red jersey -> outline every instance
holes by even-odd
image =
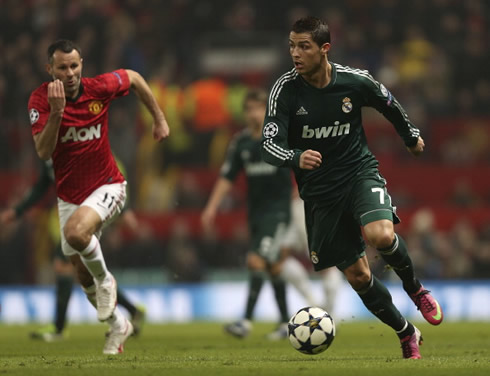
[[[73,99],[67,98],[56,146],[52,156],[58,197],[65,201],[79,205],[94,191],[102,185],[122,182],[125,180],[118,168],[111,151],[108,135],[108,112],[110,103],[115,97],[128,95],[130,85],[129,78],[124,68],[116,71],[100,75],[93,78],[81,78],[80,91],[78,96]],[[33,135],[42,131],[47,123],[50,112],[50,107],[47,96],[47,89],[48,83],[44,83],[30,95],[28,106]]]

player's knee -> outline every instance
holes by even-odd
[[[374,245],[377,249],[381,249],[390,247],[393,243],[394,239],[395,236],[393,231],[388,229],[385,229],[379,233],[375,239],[374,244]]]
[[[395,235],[393,229],[386,227],[380,227],[375,231],[369,234],[368,239],[369,244],[378,249],[387,248],[391,246],[394,240]]]
[[[69,245],[76,249],[76,250],[81,251],[88,245],[90,241],[91,235],[82,229],[80,225],[73,223],[68,222],[64,227],[63,231],[65,238]]]

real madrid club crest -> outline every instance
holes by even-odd
[[[348,97],[346,97],[343,99],[342,110],[344,113],[348,113],[352,111],[353,106],[350,98]]]
[[[103,103],[100,101],[91,101],[88,106],[89,110],[92,114],[97,115],[101,112],[103,107]]]
[[[312,251],[310,254],[310,258],[312,263],[314,264],[318,264],[319,260],[319,259],[316,252]]]

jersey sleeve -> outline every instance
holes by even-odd
[[[406,112],[397,100],[385,86],[374,79],[367,71],[362,79],[362,93],[367,105],[374,108],[393,124],[397,132],[403,140],[406,146],[410,147],[416,145],[420,134],[420,130],[411,123]]]
[[[130,83],[129,77],[125,69],[121,69],[111,72],[102,74],[94,78],[97,82],[96,87],[100,95],[104,96],[115,97],[119,97],[127,95],[129,93]]]
[[[293,150],[289,148],[288,141],[289,115],[289,104],[287,90],[281,77],[273,86],[269,95],[268,104],[266,114],[264,121],[262,139],[262,158],[268,163],[277,166],[299,167],[299,157],[303,151],[298,149]]]
[[[50,112],[50,108],[49,104],[47,100],[47,93],[42,94],[44,89],[40,88],[31,94],[28,103],[28,112],[31,125],[31,129],[32,135],[39,133],[43,130],[48,120]]]
[[[238,141],[239,137],[237,134],[231,141],[228,147],[227,154],[224,162],[222,166],[220,171],[220,175],[230,181],[234,181],[239,173],[243,168],[243,164],[240,155],[238,145]]]

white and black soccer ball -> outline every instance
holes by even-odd
[[[303,353],[312,355],[321,353],[327,349],[331,344],[335,337],[335,325],[331,316],[323,309],[316,307],[306,307],[299,310],[290,320],[288,324],[289,340],[292,346],[297,350]]]

